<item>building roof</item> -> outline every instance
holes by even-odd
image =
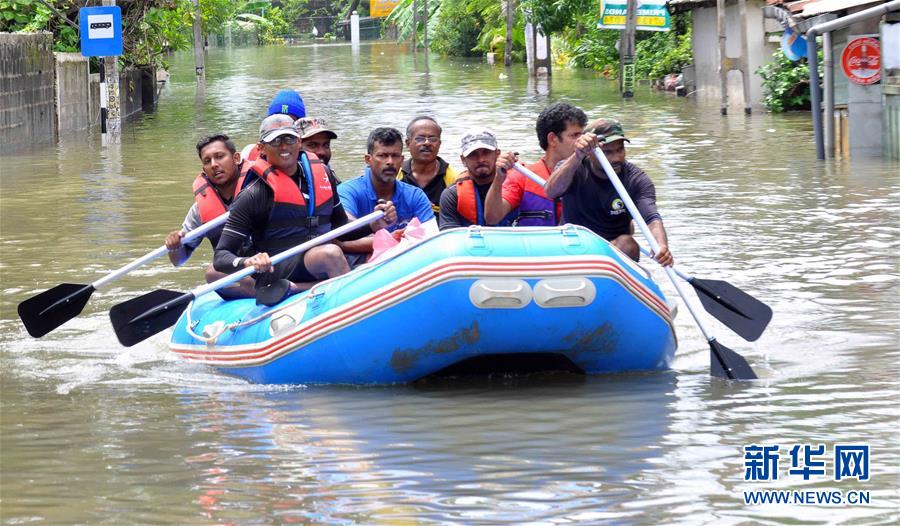
[[[871,4],[883,3],[884,0],[764,0],[768,5],[781,7],[789,11],[791,15],[800,18],[805,18],[827,13],[833,13],[859,6]],[[716,0],[668,0],[668,4],[673,12],[683,12],[704,7],[712,7],[716,6]]]

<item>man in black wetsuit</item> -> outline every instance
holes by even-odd
[[[575,141],[575,152],[555,168],[545,186],[546,195],[551,199],[562,198],[564,222],[585,226],[606,239],[635,261],[639,259],[639,246],[633,237],[632,218],[611,182],[594,156],[593,149],[599,145],[644,219],[660,247],[659,253],[652,255],[662,266],[672,266],[674,259],[668,248],[666,231],[661,217],[657,210],[655,186],[648,176],[639,168],[626,161],[625,142],[631,142],[625,137],[621,124],[613,119],[598,119],[588,125],[584,134]]]
[[[330,278],[349,272],[349,267],[340,248],[332,243],[317,246],[273,266],[270,257],[349,222],[337,192],[337,182],[319,159],[305,152],[301,155],[300,134],[289,116],[276,114],[268,117],[261,123],[259,139],[260,157],[251,167],[247,177],[252,178],[233,204],[215,252],[214,265],[216,270],[229,273],[250,266],[256,269],[257,290],[263,287],[295,293],[309,288],[318,280]],[[338,239],[350,240],[365,236],[396,221],[396,212],[391,202],[375,206],[386,213],[384,218]],[[249,236],[257,253],[250,257],[239,257],[240,247]],[[267,293],[264,300],[258,292],[257,299],[267,304],[279,301],[284,294],[273,297]]]

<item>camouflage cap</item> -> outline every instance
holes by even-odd
[[[618,120],[606,118],[600,118],[593,121],[585,128],[585,132],[589,132],[602,137],[601,142],[612,142],[620,139],[630,143],[630,140],[626,138],[621,124]]]
[[[461,152],[462,156],[466,157],[477,149],[486,149],[494,151],[498,150],[497,140],[494,134],[488,130],[483,128],[479,128],[468,131],[463,137],[461,141]]]
[[[294,120],[289,116],[285,114],[273,114],[262,121],[259,131],[259,138],[260,142],[266,143],[270,142],[280,136],[284,135],[288,135],[300,138],[300,134],[294,125]]]
[[[299,130],[303,139],[308,138],[319,133],[326,133],[330,135],[332,139],[336,139],[338,135],[329,128],[326,119],[319,117],[304,117],[296,121],[295,125]]]

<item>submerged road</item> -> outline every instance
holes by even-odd
[[[477,62],[418,58],[391,44],[371,44],[353,54],[349,46],[282,47],[209,51],[206,90],[197,92],[190,55],[177,55],[157,112],[125,124],[121,148],[102,150],[96,134],[65,138],[58,144],[0,158],[0,261],[3,295],[0,316],[1,523],[243,523],[499,523],[730,524],[780,522],[895,524],[900,520],[897,473],[900,468],[898,353],[900,349],[900,166],[883,161],[815,161],[809,114],[719,116],[718,106],[639,89],[634,101],[621,101],[612,83],[587,72],[557,70],[549,81],[530,81],[522,65],[508,71]],[[494,129],[503,149],[517,150],[526,162],[540,156],[534,129],[535,116],[550,102],[566,99],[584,108],[590,117],[615,116],[631,139],[627,156],[653,177],[677,264],[697,276],[726,279],[769,303],[776,315],[762,339],[749,345],[708,317],[717,338],[746,357],[762,379],[732,386],[708,377],[708,347],[684,309],[677,319],[679,348],[672,372],[587,378],[557,375],[396,388],[273,388],[254,386],[178,360],[166,350],[166,333],[127,349],[117,343],[106,313],[115,304],[155,288],[189,290],[198,284],[211,252],[207,244],[180,270],[160,260],[95,293],[83,314],[40,340],[29,338],[14,312],[18,302],[59,283],[87,283],[160,245],[166,233],[178,227],[191,202],[190,185],[200,166],[193,146],[200,135],[224,130],[241,146],[253,141],[271,95],[285,86],[300,90],[310,115],[325,117],[337,134],[332,165],[343,180],[361,173],[367,133],[376,126],[404,127],[415,114],[433,114],[444,127],[441,155],[459,167],[459,139],[471,125]],[[745,504],[745,491],[778,489],[870,492],[861,504]],[[835,480],[837,444],[869,445],[869,478]],[[744,447],[778,445],[777,480],[744,480],[753,464]],[[803,450],[825,445],[825,473],[805,477],[788,471],[803,466]],[[416,329],[411,319],[372,337]],[[799,465],[792,465],[791,447],[800,446]],[[673,290],[657,270],[663,289]]]

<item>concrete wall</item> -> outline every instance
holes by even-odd
[[[718,48],[717,11],[715,7],[704,7],[692,10],[692,44],[697,86],[697,96],[706,100],[719,101],[721,97],[721,91],[718,73],[719,63]],[[752,109],[763,109],[762,100],[764,93],[762,86],[762,79],[754,72],[761,66],[769,61],[778,44],[767,42],[766,30],[778,29],[762,17],[762,8],[765,4],[765,0],[746,0],[747,21],[748,56],[750,80],[750,101]],[[736,0],[726,1],[726,52],[729,57],[738,57],[741,53],[741,46],[738,4]],[[729,109],[741,109],[744,105],[743,87],[740,72],[732,71],[728,74]]]
[[[54,57],[52,51],[52,37],[51,33],[20,34],[0,33],[0,152],[7,152],[28,144],[56,142],[56,128],[57,124],[54,89]]]
[[[55,68],[56,101],[57,113],[57,130],[60,135],[70,132],[84,130],[92,124],[92,117],[97,114],[92,112],[89,73],[89,60],[78,53],[54,53],[56,61]]]

